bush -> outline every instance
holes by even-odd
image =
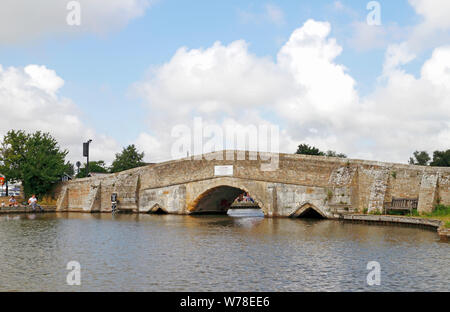
[[[435,204],[435,209],[433,212],[429,213],[425,213],[424,215],[431,216],[446,216],[450,215],[450,205],[446,206],[447,205],[438,204],[436,206]]]

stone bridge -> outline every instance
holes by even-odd
[[[393,197],[402,198],[418,198],[418,211],[431,212],[435,203],[450,204],[450,168],[430,167],[306,155],[264,153],[253,157],[256,153],[229,151],[222,151],[208,154],[150,165],[104,176],[79,179],[60,183],[55,190],[58,211],[99,212],[111,212],[111,193],[117,193],[119,201],[118,208],[122,211],[128,211],[138,213],[153,213],[162,212],[176,214],[211,213],[223,213],[229,208],[229,204],[242,192],[248,192],[266,216],[297,216],[314,215],[324,217],[335,217],[337,213],[382,210],[384,202],[389,202]],[[266,164],[277,159],[277,167],[267,171]]]

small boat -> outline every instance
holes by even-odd
[[[238,209],[232,208],[228,209],[227,213],[229,216],[236,217],[264,217],[264,214],[258,206],[255,210],[255,208],[236,208]]]

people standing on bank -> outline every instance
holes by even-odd
[[[40,211],[44,211],[43,210],[41,206],[37,204],[37,199],[34,193],[31,198],[28,201],[28,203],[31,207],[33,211],[36,211],[36,207],[38,207]]]

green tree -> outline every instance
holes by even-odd
[[[109,173],[109,171],[106,165],[105,161],[101,160],[97,161],[90,161],[89,164],[89,172],[92,173],[92,172],[97,173]],[[83,167],[80,168],[80,172],[75,176],[78,178],[82,178],[86,177],[86,163],[84,163]]]
[[[300,144],[297,149],[296,154],[312,155],[323,156],[334,157],[347,158],[346,154],[340,153],[335,152],[337,151],[328,150],[326,153],[321,151],[317,148],[312,146],[310,146],[307,144]]]
[[[409,164],[416,165],[420,165],[424,166],[428,165],[429,162],[431,158],[430,158],[429,154],[425,151],[416,151],[413,153],[413,157],[410,157],[409,162]]]
[[[136,148],[134,144],[130,145],[123,149],[121,153],[117,153],[111,167],[111,172],[118,172],[146,165],[143,161],[144,153],[139,153]]]
[[[328,150],[325,155],[329,157],[336,157],[343,158],[347,158],[347,156],[345,154],[341,153],[337,153],[336,151]]]
[[[22,177],[22,165],[25,160],[26,146],[27,141],[29,138],[28,134],[21,130],[17,131],[13,130],[9,130],[4,137],[0,149],[0,171],[6,178],[7,182],[16,182],[21,181]]]
[[[297,149],[296,154],[312,155],[325,156],[325,153],[320,151],[318,148],[310,146],[307,144],[300,144]]]
[[[20,181],[22,183],[26,197],[32,194],[42,195],[46,194],[54,183],[60,180],[61,176],[68,170],[65,160],[67,154],[67,150],[60,150],[57,141],[49,134],[38,131],[32,134],[27,134],[22,130],[17,131],[11,130],[4,137],[0,151],[0,171],[4,173],[9,181]]]
[[[434,151],[433,155],[433,159],[430,165],[433,166],[450,167],[450,149],[449,149],[445,151]]]

